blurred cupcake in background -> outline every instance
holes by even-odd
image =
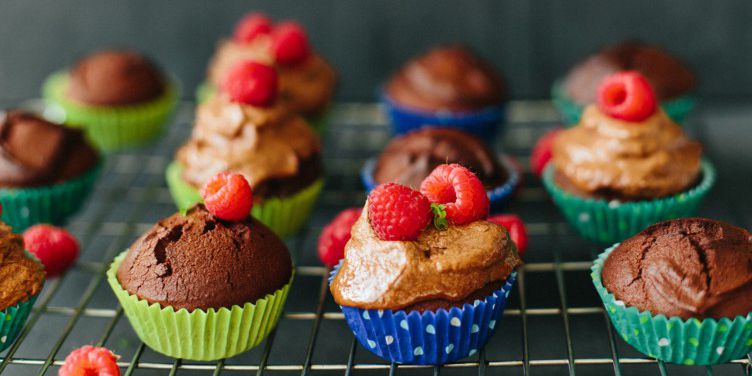
[[[425,53],[410,60],[391,77],[381,91],[381,102],[395,134],[402,134],[419,128],[436,126],[457,128],[473,134],[485,140],[491,139],[504,118],[504,102],[506,95],[505,84],[496,70],[488,63],[466,47],[459,45],[435,47]]]
[[[331,65],[321,56],[313,50],[305,30],[300,24],[292,21],[284,21],[276,24],[264,14],[254,12],[246,15],[237,24],[232,37],[220,41],[207,69],[207,80],[199,86],[197,93],[198,101],[203,103],[222,83],[225,76],[235,63],[250,59],[272,65],[278,70],[279,78],[280,100],[292,111],[303,116],[320,132],[323,128],[326,114],[331,102],[336,84],[336,73]]]
[[[577,124],[586,105],[595,103],[598,85],[605,77],[620,71],[633,70],[642,74],[653,87],[656,97],[664,111],[677,123],[682,123],[695,104],[693,93],[696,87],[696,78],[685,63],[660,47],[636,41],[625,41],[620,43],[602,48],[573,67],[565,77],[555,83],[552,89],[553,101],[563,118],[566,124]]]
[[[100,150],[110,152],[129,147],[144,145],[158,136],[169,120],[178,100],[178,91],[177,84],[170,81],[156,65],[140,53],[130,50],[102,50],[86,56],[78,61],[69,71],[55,73],[44,83],[43,94],[48,102],[62,110],[64,123],[69,126],[84,129],[90,139]]]

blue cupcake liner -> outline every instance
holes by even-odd
[[[401,106],[393,101],[381,90],[379,96],[384,111],[390,122],[392,132],[397,135],[402,134],[425,127],[452,127],[473,134],[490,143],[502,126],[506,110],[505,104],[487,107],[476,111],[464,112],[441,111],[435,112],[423,111]]]
[[[402,364],[439,365],[455,361],[473,355],[486,344],[497,328],[510,293],[516,279],[516,272],[512,272],[500,289],[495,291],[483,300],[477,300],[472,304],[465,304],[462,308],[454,307],[448,311],[444,309],[420,312],[415,311],[363,309],[345,306],[340,306],[345,316],[347,323],[362,346],[376,355],[388,361]],[[329,279],[330,284],[341,265],[341,261],[331,272]]]

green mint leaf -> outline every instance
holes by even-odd
[[[446,213],[445,206],[441,204],[432,203],[431,208],[433,215],[433,223],[435,228],[439,230],[446,230],[448,227],[448,222],[446,218]]]

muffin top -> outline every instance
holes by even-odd
[[[291,257],[285,244],[269,228],[250,216],[243,221],[229,222],[217,218],[202,205],[196,205],[184,214],[178,213],[160,221],[134,243],[117,271],[117,278],[124,289],[151,303],[158,303],[164,307],[170,306],[177,310],[184,308],[188,310],[239,306],[253,302],[281,288],[289,281],[292,271]]]
[[[11,227],[4,223],[0,222],[0,311],[24,301],[39,293],[43,285],[45,273],[41,264],[31,258],[24,252],[23,239],[20,235],[12,233]]]
[[[165,92],[166,84],[163,75],[157,67],[145,57],[137,52],[128,50],[106,50],[96,52],[81,59],[71,68],[66,94],[70,99],[87,105],[104,106],[115,106],[132,105],[147,102],[157,98]]]
[[[695,88],[696,82],[694,75],[684,63],[661,48],[656,46],[636,41],[627,41],[608,46],[591,55],[571,69],[565,79],[565,89],[567,93],[574,101],[583,105],[595,102],[596,98],[597,87],[603,78],[618,71],[635,70],[643,74],[651,84],[655,91],[657,98],[662,101],[686,94]]]
[[[385,89],[390,99],[403,106],[426,111],[471,111],[481,109],[485,107],[498,105],[504,100],[505,86],[499,75],[490,64],[480,58],[466,47],[455,45],[435,48],[420,56],[413,58],[392,76]]]
[[[658,223],[621,243],[608,257],[603,267],[602,276],[603,283],[607,290],[628,306],[634,306],[643,311],[648,310],[654,315],[662,314],[668,317],[677,316],[683,319],[732,318],[752,312],[752,236],[747,230],[721,222],[702,218],[687,218]]]
[[[418,189],[421,183],[438,165],[448,163],[456,163],[466,167],[475,173],[487,189],[501,185],[508,179],[508,173],[500,163],[497,156],[479,139],[469,134],[455,129],[430,127],[421,129],[393,139],[386,147],[380,155],[376,163],[373,176],[377,183],[393,182]]]
[[[16,110],[4,113],[0,112],[0,180],[0,187],[31,187],[55,184],[78,176],[94,167],[99,162],[99,156],[95,149],[89,144],[80,130],[52,123],[32,114]]]

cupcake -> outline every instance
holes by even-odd
[[[324,119],[332,99],[336,83],[336,74],[331,65],[310,46],[305,30],[298,23],[287,21],[276,24],[262,13],[249,13],[237,24],[232,38],[221,40],[207,70],[207,81],[201,84],[197,93],[199,102],[203,102],[216,91],[233,65],[244,60],[254,60],[275,66],[279,74],[280,99],[294,112],[303,116],[319,131],[324,124]]]
[[[658,223],[606,251],[598,257],[592,268],[593,281],[617,332],[631,345],[644,354],[667,362],[691,365],[707,365],[718,364],[741,358],[752,351],[752,234],[746,230],[722,222],[701,218],[687,218]]]
[[[240,61],[228,75],[221,91],[198,106],[195,124],[191,138],[176,152],[175,161],[167,168],[167,182],[178,207],[183,210],[200,201],[199,190],[211,176],[223,171],[243,174],[253,187],[255,203],[252,214],[282,237],[296,232],[305,222],[309,216],[314,203],[323,186],[323,175],[320,139],[304,118],[288,110],[283,101],[277,99],[277,76],[273,67],[252,61]]]
[[[89,144],[81,131],[52,123],[33,114],[15,110],[0,113],[0,203],[2,205],[2,219],[20,232],[36,223],[63,224],[66,219],[77,212],[92,189],[93,185],[101,170],[101,159],[95,149]]]
[[[368,192],[380,184],[392,182],[418,189],[421,183],[437,166],[447,163],[456,163],[464,166],[475,173],[485,187],[493,209],[499,208],[510,199],[519,182],[519,173],[513,160],[505,156],[499,157],[479,139],[465,132],[456,129],[431,127],[418,130],[393,138],[376,160],[368,160],[360,176]]]
[[[687,216],[692,214],[713,185],[715,178],[714,169],[708,161],[702,159],[702,145],[688,137],[655,102],[655,98],[648,82],[638,72],[623,72],[606,78],[599,89],[599,104],[587,106],[577,126],[559,133],[553,141],[552,158],[543,173],[544,184],[567,219],[584,237],[594,241],[612,243],[625,239],[651,224],[663,220]]]
[[[459,165],[441,165],[421,185],[421,193],[394,182],[378,186],[370,194],[361,215],[352,228],[351,237],[345,248],[345,259],[331,272],[330,289],[336,303],[340,306],[353,333],[365,348],[387,361],[406,364],[443,364],[471,356],[484,346],[496,328],[515,279],[515,270],[521,263],[514,244],[503,227],[486,220],[488,209],[488,199],[480,182],[472,172]]]
[[[213,360],[232,356],[258,345],[276,325],[280,317],[293,274],[291,258],[287,247],[269,228],[246,214],[242,220],[225,220],[202,205],[196,205],[183,214],[178,213],[160,221],[137,240],[129,249],[114,260],[107,273],[108,281],[139,338],[153,350],[171,357],[195,360]]]
[[[99,149],[105,151],[115,151],[123,148],[143,145],[158,136],[167,122],[177,103],[178,95],[177,87],[169,81],[156,65],[139,53],[131,50],[103,50],[82,58],[67,72],[59,72],[52,75],[44,85],[43,93],[49,103],[60,108],[64,114],[65,124],[74,127],[85,129],[88,136]]]
[[[42,265],[31,255],[24,251],[22,236],[12,233],[10,226],[0,222],[0,351],[5,350],[14,342],[26,321],[37,297],[43,286],[45,275]]]
[[[383,89],[381,100],[395,134],[402,134],[421,127],[437,126],[454,127],[472,133],[484,139],[490,139],[503,119],[504,110],[503,103],[506,93],[503,81],[491,65],[463,46],[454,45],[435,48],[420,56],[413,58],[392,76]]]
[[[683,62],[660,47],[636,41],[626,41],[605,47],[588,57],[571,69],[564,79],[558,81],[553,85],[552,94],[554,102],[567,124],[578,124],[583,108],[596,101],[596,92],[599,84],[605,77],[620,71],[631,70],[638,71],[646,78],[653,88],[657,98],[665,112],[676,122],[681,123],[694,106],[696,100],[692,94],[696,87],[695,76]]]

